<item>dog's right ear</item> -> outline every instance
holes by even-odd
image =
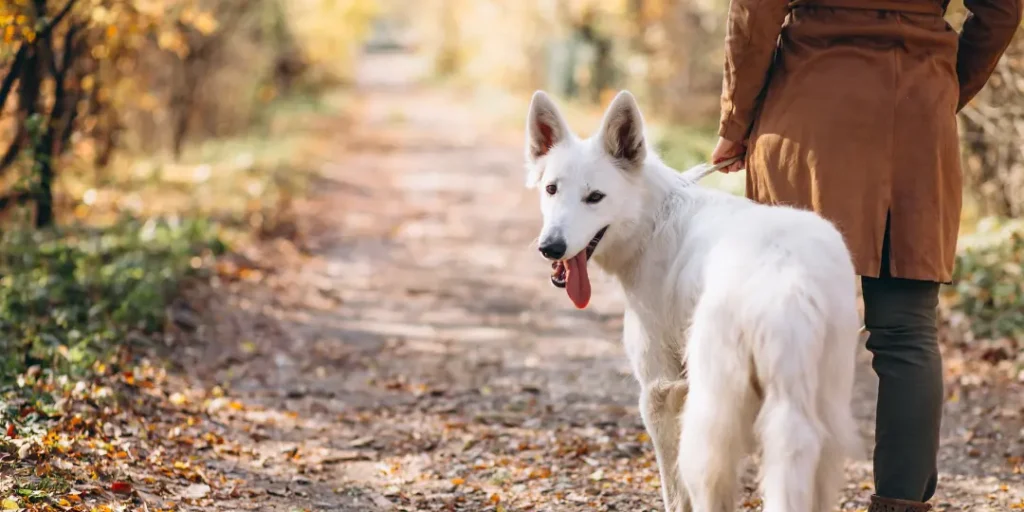
[[[526,136],[526,159],[528,164],[533,165],[542,157],[546,155],[555,146],[569,137],[568,127],[557,107],[552,100],[545,92],[538,90],[533,94],[529,108],[527,119]]]

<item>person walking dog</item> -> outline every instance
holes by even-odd
[[[862,284],[868,342],[879,384],[874,455],[874,489],[869,512],[926,512],[937,485],[937,456],[943,399],[943,375],[937,335],[937,305],[940,284],[951,282],[961,209],[962,182],[956,114],[983,87],[1021,22],[1022,0],[964,0],[970,15],[958,35],[943,18],[949,0],[730,0],[719,138],[712,160],[715,164],[736,156],[746,156],[722,171],[734,172],[746,167],[746,195],[757,202],[813,209],[836,224],[845,237]]]

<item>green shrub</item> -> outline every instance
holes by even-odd
[[[39,231],[17,230],[0,234],[0,386],[8,384],[30,365],[36,364],[60,374],[78,375],[99,358],[124,342],[131,335],[157,332],[163,328],[166,303],[181,280],[202,266],[203,259],[219,254],[225,249],[217,235],[217,228],[205,220],[156,219],[142,220],[123,218],[113,225],[102,229],[81,227]]]
[[[1016,340],[1024,339],[1024,224],[1018,221],[1008,222],[987,219],[980,222],[978,231],[967,237],[957,255],[954,276],[954,283],[945,289],[946,306],[950,314],[959,315],[966,323],[971,337],[977,339],[989,339],[1008,338]]]

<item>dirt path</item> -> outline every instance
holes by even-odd
[[[208,466],[246,484],[209,504],[221,510],[552,510],[660,511],[657,469],[636,408],[636,387],[619,344],[622,302],[610,281],[598,275],[591,307],[581,312],[548,283],[548,269],[531,244],[539,225],[535,194],[522,188],[521,136],[490,114],[488,107],[456,94],[379,80],[395,76],[396,60],[369,61],[353,129],[339,133],[314,200],[298,211],[313,233],[308,255],[272,245],[248,256],[274,269],[261,285],[237,288],[214,307],[213,343],[190,349],[190,374],[208,385],[221,384],[246,407],[214,412],[233,438],[248,447],[210,459]],[[1009,457],[1020,455],[1019,400],[979,391],[951,402],[946,428],[939,510],[1007,510],[1024,496],[1024,486]],[[871,493],[868,457],[851,463],[844,510],[862,509]],[[861,369],[857,408],[869,436],[874,383],[866,358]],[[996,424],[987,420],[996,409],[1008,411]],[[745,507],[758,508],[748,485]]]

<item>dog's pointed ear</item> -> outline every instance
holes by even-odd
[[[545,92],[538,90],[533,94],[529,108],[527,119],[526,159],[528,163],[532,164],[545,155],[555,146],[570,136],[567,124],[554,102]]]
[[[625,170],[634,170],[639,168],[647,157],[647,150],[644,132],[644,122],[634,97],[630,92],[624,90],[618,93],[611,103],[606,111],[599,136],[603,149]]]

